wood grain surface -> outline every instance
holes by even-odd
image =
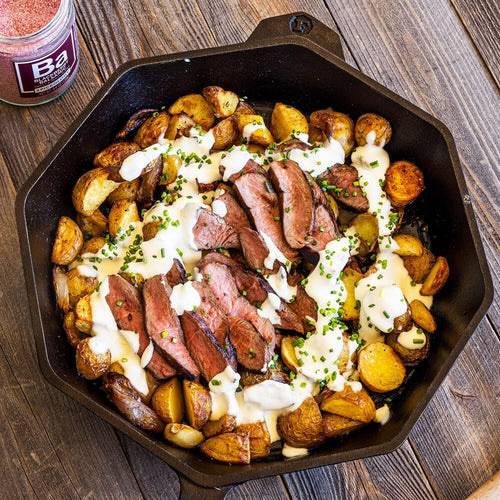
[[[4,232],[0,242],[0,420],[0,498],[178,498],[180,484],[176,474],[166,464],[45,382],[37,365],[17,237],[13,205],[16,191],[102,84],[120,64],[134,58],[234,43],[245,40],[261,19],[298,10],[306,11],[339,32],[347,62],[440,119],[449,127],[455,139],[496,287],[500,279],[499,168],[499,10],[497,2],[457,0],[280,0],[272,1],[222,0],[76,0],[81,49],[81,66],[75,83],[58,101],[39,107],[19,108],[0,103],[0,222]],[[464,499],[500,469],[500,429],[498,424],[500,390],[499,347],[500,308],[497,299],[404,444],[397,451],[383,456],[243,483],[230,490],[229,499],[299,498],[344,499],[357,498]]]

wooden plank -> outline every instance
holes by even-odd
[[[484,62],[499,87],[500,85],[500,39],[499,35],[500,23],[500,3],[493,1],[472,2],[465,0],[450,0],[460,18],[467,30]]]

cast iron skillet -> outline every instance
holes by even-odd
[[[202,492],[196,484],[205,487],[224,486],[255,478],[342,462],[390,452],[402,443],[442,381],[492,301],[492,283],[454,143],[449,131],[441,122],[344,63],[339,36],[307,13],[296,13],[263,20],[245,43],[229,46],[131,61],[118,69],[59,141],[22,188],[16,199],[16,212],[34,331],[40,367],[48,381],[157,455],[181,474],[181,495],[194,497]],[[439,322],[428,360],[421,364],[408,382],[404,394],[393,403],[393,418],[384,426],[372,424],[343,440],[328,442],[307,456],[285,460],[277,447],[266,460],[245,466],[231,466],[212,462],[191,451],[176,448],[136,427],[120,416],[96,387],[76,375],[74,353],[65,340],[52,289],[50,255],[58,219],[61,215],[74,213],[70,194],[77,178],[91,166],[93,156],[110,143],[119,126],[137,109],[167,105],[180,96],[215,84],[234,91],[259,109],[265,109],[278,100],[293,105],[306,113],[329,106],[349,114],[354,118],[367,111],[381,114],[392,123],[393,137],[387,148],[392,160],[408,159],[416,162],[424,172],[427,189],[406,215],[409,230],[421,236],[435,253],[446,257],[450,265],[450,280],[435,301],[434,310]],[[228,488],[204,491],[205,495],[224,496]]]

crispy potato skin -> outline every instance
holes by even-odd
[[[190,129],[196,125],[196,122],[190,117],[183,113],[176,115],[172,116],[169,123],[166,134],[166,139],[172,140],[183,135],[187,135]]]
[[[270,131],[264,126],[264,128],[255,131],[249,136],[248,142],[257,144],[266,147],[274,143],[275,141]],[[237,116],[237,123],[240,134],[243,134],[244,129],[247,125],[256,124],[264,125],[264,121],[263,117],[259,115],[241,114]]]
[[[411,316],[413,321],[419,326],[426,331],[430,333],[434,333],[437,328],[436,322],[432,314],[425,304],[420,301],[416,299],[410,303]]]
[[[281,357],[285,365],[292,371],[296,372],[299,366],[293,342],[300,337],[295,336],[293,337],[283,337],[281,341]]]
[[[134,142],[120,142],[112,144],[100,152],[94,157],[93,164],[95,168],[103,168],[117,172],[121,166],[125,158],[140,150],[140,147]]]
[[[215,140],[213,148],[217,150],[223,150],[228,149],[232,145],[238,142],[240,135],[238,127],[237,119],[235,115],[233,115],[218,122],[212,130]]]
[[[169,124],[170,118],[169,114],[165,111],[155,113],[144,122],[139,128],[134,138],[134,142],[136,142],[141,149],[143,149],[159,142],[165,135]]]
[[[75,309],[75,326],[78,330],[87,334],[90,334],[93,325],[91,304],[90,303],[90,295],[86,295],[77,302]]]
[[[207,86],[202,91],[203,95],[212,108],[216,117],[219,118],[225,118],[233,114],[238,106],[239,100],[238,96],[234,92],[225,90],[221,87],[217,86]]]
[[[144,241],[147,241],[152,239],[155,237],[159,230],[158,228],[159,224],[158,222],[149,222],[144,225],[142,229],[143,231],[143,237]]]
[[[108,349],[104,354],[95,354],[91,349],[89,345],[90,338],[85,338],[78,343],[76,350],[76,365],[78,373],[87,379],[94,380],[105,374],[108,370],[111,363],[111,353]]]
[[[192,119],[206,130],[210,129],[213,125],[215,121],[215,116],[211,106],[201,94],[188,94],[177,99],[170,107],[168,111],[171,115],[178,115],[183,113]]]
[[[201,452],[208,457],[223,463],[236,464],[250,464],[250,439],[248,435],[244,435],[233,433],[225,433],[210,438],[203,442],[200,448]]]
[[[113,238],[117,236],[120,230],[124,231],[127,230],[130,224],[140,221],[137,205],[135,201],[119,200],[113,204],[109,214],[109,233]]]
[[[413,163],[406,161],[397,161],[390,165],[385,174],[385,190],[390,199],[392,206],[396,208],[404,207],[414,201],[421,193],[425,187],[423,174],[419,168]]]
[[[199,431],[206,423],[210,417],[212,404],[210,393],[204,386],[196,382],[183,379],[183,390],[186,414],[186,419],[191,427]]]
[[[349,357],[350,351],[348,342],[349,340],[349,335],[346,331],[343,334],[343,347],[341,352],[338,358],[338,365],[339,373],[344,373],[347,369],[349,361]],[[354,361],[356,357],[356,353],[352,353],[352,361]]]
[[[70,309],[70,301],[68,281],[67,275],[64,267],[60,266],[54,266],[52,274],[53,284],[57,305],[60,310],[65,313]]]
[[[265,458],[269,455],[271,447],[271,440],[267,425],[265,421],[239,425],[235,432],[242,435],[248,435],[250,442],[250,453],[251,459]]]
[[[392,332],[386,336],[387,345],[391,347],[401,359],[406,366],[415,366],[421,363],[427,356],[430,348],[429,337],[425,332],[426,337],[426,341],[425,345],[421,348],[417,349],[409,349],[400,344],[397,340],[399,335],[399,332]]]
[[[271,117],[270,131],[278,143],[288,138],[292,133],[297,134],[302,133],[309,134],[309,126],[306,117],[297,109],[291,106],[279,102],[275,104]]]
[[[117,273],[132,285],[141,291],[143,286],[145,282],[145,280],[142,274],[138,273],[123,272]]]
[[[366,424],[364,422],[353,420],[349,418],[327,412],[322,413],[324,428],[325,437],[329,438],[338,437],[349,433],[362,427]]]
[[[368,392],[363,388],[355,393],[351,386],[346,384],[342,391],[332,392],[325,397],[321,403],[321,410],[348,418],[366,423],[371,422],[375,416],[375,405]]]
[[[178,423],[182,422],[184,414],[184,399],[182,386],[178,378],[174,377],[168,381],[163,383],[158,386],[152,396],[151,405],[159,417],[166,423]]]
[[[160,185],[167,185],[175,181],[177,177],[180,168],[182,164],[182,159],[178,156],[173,154],[171,155],[167,155],[166,158],[162,158],[162,173],[160,177]]]
[[[334,111],[330,108],[316,111],[310,115],[310,125],[321,129],[327,137],[331,137],[339,142],[344,150],[346,157],[350,154],[354,146],[354,124],[351,118],[342,113]]]
[[[319,143],[317,144],[322,143],[325,139],[322,131],[321,128],[311,125],[309,127],[309,140],[310,144]]]
[[[98,279],[95,277],[88,277],[79,274],[77,267],[68,271],[66,275],[67,277],[67,281],[69,297],[69,302],[71,307],[75,306],[79,299],[88,294],[91,294],[96,288],[98,284]]]
[[[358,369],[360,378],[366,387],[375,392],[381,393],[390,391],[399,387],[402,383],[406,374],[406,369],[401,359],[390,346],[381,342],[376,342],[367,346],[360,351],[358,355]]]
[[[412,235],[404,234],[398,234],[393,236],[394,241],[398,244],[399,250],[394,251],[397,255],[404,256],[418,256],[422,255],[424,249],[422,244],[420,240]]]
[[[203,433],[187,425],[179,423],[168,423],[164,430],[164,437],[167,441],[180,447],[189,449],[197,446],[204,441]]]
[[[277,420],[277,431],[283,441],[290,446],[301,448],[308,448],[316,446],[322,443],[324,439],[323,424],[320,410],[314,398],[308,397],[299,408],[288,413],[281,414]]]
[[[98,209],[94,212],[88,216],[78,213],[77,216],[77,222],[83,233],[91,237],[100,236],[104,235],[107,230],[108,221],[106,216]]]
[[[205,438],[209,438],[217,435],[225,433],[232,432],[236,429],[237,424],[235,416],[229,415],[225,415],[217,420],[210,420],[203,426],[202,431]]]
[[[400,332],[409,330],[412,326],[411,315],[409,308],[404,314],[394,318],[394,326],[393,331],[396,332],[400,333]]]
[[[367,144],[367,135],[372,131],[376,132],[375,133],[374,145],[383,147],[390,141],[392,134],[392,128],[388,120],[381,116],[373,113],[367,113],[360,116],[356,122],[355,131],[355,136],[356,142],[359,146],[363,146]]]
[[[73,311],[69,311],[64,315],[63,326],[67,339],[69,343],[75,350],[79,343],[84,337],[78,330],[75,325],[75,315]]]
[[[420,256],[403,256],[403,261],[404,265],[413,281],[417,283],[423,283],[427,276],[430,272],[436,261],[436,259],[432,252],[424,247]]]
[[[135,201],[140,184],[140,179],[138,178],[131,181],[125,181],[121,182],[119,186],[113,191],[108,195],[107,202],[111,205],[117,201],[122,200]]]
[[[80,253],[81,255],[90,254],[96,254],[105,246],[106,242],[105,238],[101,236],[96,236],[87,241],[83,246]]]
[[[68,265],[77,257],[83,245],[83,234],[77,223],[70,218],[63,215],[59,220],[58,226],[54,243],[52,249],[52,262],[59,265]]]
[[[363,278],[363,274],[354,269],[346,267],[343,272],[342,276],[342,280],[347,292],[347,296],[342,308],[344,309],[343,320],[351,320],[358,319],[360,315],[360,306],[357,304],[355,296],[355,285],[359,280]]]
[[[365,256],[374,250],[378,242],[379,230],[377,219],[373,214],[363,213],[358,215],[351,221],[351,225],[355,228],[356,232],[359,236],[359,253],[361,256]]]
[[[424,282],[420,291],[421,295],[431,296],[436,294],[443,288],[447,281],[449,276],[449,266],[446,258],[439,256],[431,269]]]

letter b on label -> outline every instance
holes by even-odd
[[[67,51],[63,50],[57,57],[54,66],[54,61],[52,58],[48,58],[40,62],[33,64],[32,66],[34,78],[36,79],[47,76],[51,73],[56,69],[60,67],[68,60],[68,56]]]

